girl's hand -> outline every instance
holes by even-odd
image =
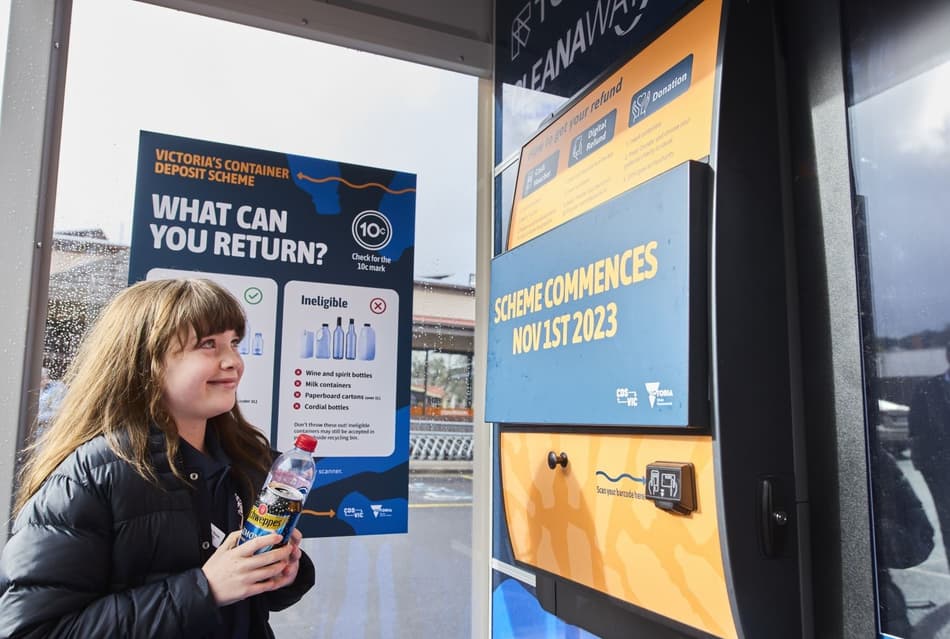
[[[291,550],[287,563],[279,576],[275,579],[275,589],[284,587],[293,583],[296,579],[299,568],[299,563],[301,556],[300,544],[302,540],[302,533],[295,528],[292,532],[291,537],[287,545]]]
[[[213,596],[218,606],[225,606],[258,594],[276,589],[285,585],[284,573],[291,565],[290,558],[293,553],[297,552],[297,558],[293,562],[293,573],[295,578],[299,559],[299,537],[297,544],[289,543],[285,546],[255,556],[255,552],[269,545],[280,543],[282,536],[276,533],[253,539],[241,545],[236,545],[242,531],[238,530],[229,534],[201,569],[207,578]]]

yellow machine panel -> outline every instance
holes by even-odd
[[[715,495],[712,441],[709,436],[609,435],[502,432],[500,455],[505,510],[514,557],[522,562],[720,637],[738,637],[724,577]],[[646,499],[643,475],[648,464],[661,460],[691,463],[695,469],[696,510],[685,516],[662,510]],[[551,462],[560,461],[552,470],[547,459],[554,452]]]

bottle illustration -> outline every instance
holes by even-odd
[[[321,328],[316,337],[315,357],[319,359],[330,359],[331,339],[331,334],[327,323],[323,323]]]
[[[252,349],[252,355],[259,356],[263,354],[263,340],[262,333],[258,332],[255,332],[253,337],[251,349]]]
[[[251,333],[251,328],[249,323],[246,323],[245,327],[245,331],[244,335],[239,344],[238,350],[240,355],[248,355],[250,351]]]
[[[375,359],[375,331],[369,323],[364,323],[359,335],[358,344],[358,359],[367,361],[371,361]]]
[[[299,354],[301,358],[310,358],[314,357],[314,332],[309,330],[303,330],[301,337],[300,350]]]
[[[333,359],[343,359],[344,355],[344,344],[345,338],[341,323],[342,318],[338,316],[336,326],[333,332],[333,348],[332,353]]]
[[[356,359],[357,341],[357,336],[353,319],[350,318],[345,337],[345,358],[351,360]]]
[[[294,448],[279,455],[272,465],[259,495],[249,512],[238,543],[241,544],[257,537],[267,535],[275,532],[283,535],[282,545],[287,542],[300,516],[307,494],[311,489],[315,473],[315,466],[312,454],[317,446],[317,440],[308,434],[299,434],[294,441]],[[274,546],[268,546],[258,551],[257,555],[270,549]]]

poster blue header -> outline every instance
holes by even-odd
[[[395,171],[142,131],[140,142],[130,280],[142,279],[145,274],[138,266],[158,261],[165,267],[203,268],[210,264],[216,270],[260,275],[272,270],[278,279],[313,279],[316,272],[336,282],[379,286],[388,280],[394,289],[405,285],[404,269],[396,267],[370,273],[355,267],[353,253],[372,252],[389,262],[411,264],[414,239],[415,175]],[[380,211],[390,222],[388,229],[379,224],[353,228],[354,216],[364,211]],[[360,233],[374,232],[374,237],[360,237]]]

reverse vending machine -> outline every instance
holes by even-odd
[[[546,611],[603,637],[803,637],[812,633],[808,610],[807,509],[797,395],[796,318],[787,207],[779,53],[773,42],[774,17],[766,4],[705,0],[688,6],[630,57],[588,86],[522,147],[505,248],[492,262],[486,419],[497,424],[496,478],[504,538],[501,552],[536,576],[536,596]]]

